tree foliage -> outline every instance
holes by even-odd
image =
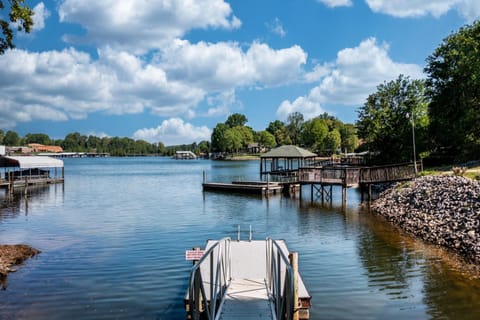
[[[427,65],[424,71],[428,74],[427,85],[431,101],[428,111],[431,123],[430,128],[435,153],[461,161],[480,158],[480,20],[475,23],[464,27],[456,33],[445,38],[442,43],[427,59]]]
[[[230,128],[238,127],[240,126],[244,126],[248,121],[248,120],[245,115],[237,113],[233,113],[235,114],[230,115],[225,122],[225,126],[226,125]]]
[[[412,80],[407,77],[400,75],[397,79],[378,86],[376,92],[370,95],[359,111],[359,118],[357,125],[359,137],[363,139],[368,150],[377,155],[377,160],[386,163],[392,163],[413,160],[412,125],[415,125],[416,134],[417,154],[426,149],[425,134],[428,123],[428,117],[426,112],[428,103],[423,80]],[[414,120],[413,124],[411,123],[412,115]]]
[[[16,27],[16,31],[20,32],[22,31],[29,33],[33,24],[33,19],[32,19],[34,12],[26,5],[24,0],[0,0],[0,25],[2,33],[0,37],[0,54],[4,54],[7,49],[12,49],[15,47],[14,42],[14,30],[12,30],[12,25]],[[2,13],[7,12],[8,10],[8,20],[2,19]],[[9,4],[9,8],[4,6]]]

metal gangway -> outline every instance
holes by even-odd
[[[310,297],[298,272],[297,253],[290,254],[284,240],[265,239],[267,240],[233,240],[229,238],[224,238],[220,240],[209,240],[206,245],[204,254],[198,262],[191,269],[189,285],[185,298],[185,305],[188,319],[196,320],[201,319],[217,320],[240,319],[269,319],[288,320],[305,319],[309,318]]]

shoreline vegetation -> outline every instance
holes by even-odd
[[[408,182],[398,183],[381,193],[371,206],[373,212],[381,216],[404,231],[429,243],[443,247],[461,256],[467,262],[480,267],[480,182],[460,176],[450,175],[428,175]]]
[[[19,266],[26,260],[40,253],[41,251],[24,244],[18,244],[16,245],[0,245],[0,286],[4,288],[6,287],[6,280],[8,273],[15,272],[16,270],[13,266]]]

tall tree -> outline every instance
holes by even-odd
[[[15,47],[14,42],[14,30],[11,29],[13,24],[19,32],[23,31],[29,33],[33,25],[33,21],[32,17],[34,13],[25,2],[24,0],[0,0],[0,25],[2,33],[0,37],[0,54],[4,54],[7,49],[12,49]],[[8,20],[3,19],[2,13],[5,13],[8,12]],[[5,4],[9,4],[9,8],[5,8]]]
[[[277,144],[275,138],[275,136],[268,131],[261,131],[257,133],[257,139],[258,143],[268,148],[272,148],[276,146]]]
[[[237,113],[233,113],[235,114],[230,115],[225,122],[225,123],[229,128],[233,128],[239,126],[244,126],[248,121],[248,120],[245,115]]]
[[[328,133],[329,132],[327,122],[323,119],[318,117],[313,119],[309,120],[304,123],[301,136],[302,136],[302,141],[305,146],[315,151],[323,150],[325,146],[324,143]]]
[[[228,126],[223,123],[218,123],[214,129],[213,129],[211,137],[211,145],[212,151],[217,152],[225,152],[227,149],[225,134],[228,128]]]
[[[453,158],[458,161],[480,158],[480,29],[480,20],[475,23],[464,27],[456,33],[445,38],[442,43],[427,59],[427,65],[424,71],[428,74],[427,85],[429,94],[432,100],[428,110],[431,122],[430,127],[434,145],[437,153]]]
[[[289,133],[290,138],[293,144],[299,144],[301,139],[301,134],[303,126],[304,121],[304,117],[302,113],[298,112],[294,112],[289,115],[287,120],[288,124],[287,125],[287,129]]]
[[[273,135],[274,135],[277,145],[288,145],[292,144],[292,142],[289,135],[288,130],[286,126],[283,122],[279,120],[275,120],[275,121],[269,123],[269,125],[266,130],[267,131]]]
[[[358,134],[365,142],[368,150],[378,155],[377,160],[384,163],[390,163],[413,160],[412,124],[417,134],[416,145],[416,154],[426,150],[425,134],[428,123],[428,118],[426,111],[428,103],[423,80],[413,80],[400,74],[397,79],[377,86],[377,92],[370,95],[365,103],[359,110],[359,119],[357,123]],[[410,122],[413,117],[414,123]]]
[[[28,133],[24,138],[24,142],[25,144],[36,143],[46,145],[50,145],[52,141],[48,135],[43,133],[33,133],[35,134]]]
[[[7,146],[17,146],[20,144],[20,140],[21,140],[17,132],[10,130],[6,132],[4,137],[3,139],[3,143]]]

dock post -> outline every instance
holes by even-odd
[[[296,252],[291,252],[289,256],[290,263],[292,267],[294,288],[293,305],[293,320],[299,320],[300,318],[299,308],[298,301],[299,303],[298,286],[298,253]]]
[[[206,174],[204,169],[203,171],[203,184],[207,183],[206,182]]]

